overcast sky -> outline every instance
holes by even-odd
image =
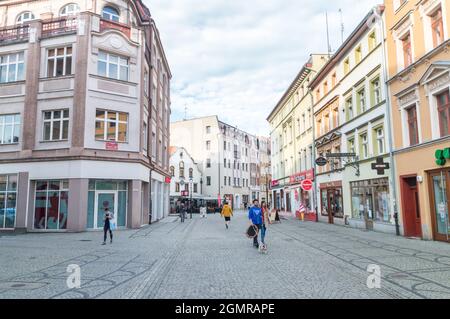
[[[269,135],[270,129],[266,119],[311,53],[322,53],[327,51],[325,19],[325,12],[328,11],[331,47],[333,51],[341,45],[340,18],[339,9],[342,9],[345,28],[345,36],[349,35],[374,5],[383,2],[374,0],[244,0],[144,0],[150,9],[160,31],[163,43],[173,75],[172,84],[172,121],[183,119],[186,106],[188,118],[210,115],[218,115],[221,120],[253,134]]]

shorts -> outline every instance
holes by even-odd
[[[231,221],[231,217],[225,217],[225,221],[227,222]]]

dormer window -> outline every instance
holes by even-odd
[[[60,16],[63,17],[68,16],[72,16],[78,14],[80,11],[80,7],[76,4],[72,3],[63,7],[60,12]]]
[[[110,6],[106,6],[105,8],[104,6],[102,13],[102,17],[107,20],[116,21],[114,22],[119,22],[120,15],[118,10]]]
[[[35,19],[35,17],[33,13],[29,11],[28,11],[20,14],[17,19],[17,24],[22,24],[31,21]]]

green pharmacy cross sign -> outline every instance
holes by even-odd
[[[437,165],[442,166],[444,166],[445,165],[447,160],[450,160],[450,147],[443,150],[437,150],[435,153],[436,161]]]

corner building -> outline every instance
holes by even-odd
[[[7,1],[0,2],[0,131],[0,230],[53,231],[82,231],[102,228],[104,208],[108,207],[114,212],[120,228],[136,228],[167,216],[169,207],[169,178],[168,159],[171,74],[156,27],[149,10],[140,0],[128,1],[66,1],[62,0],[20,1]]]

